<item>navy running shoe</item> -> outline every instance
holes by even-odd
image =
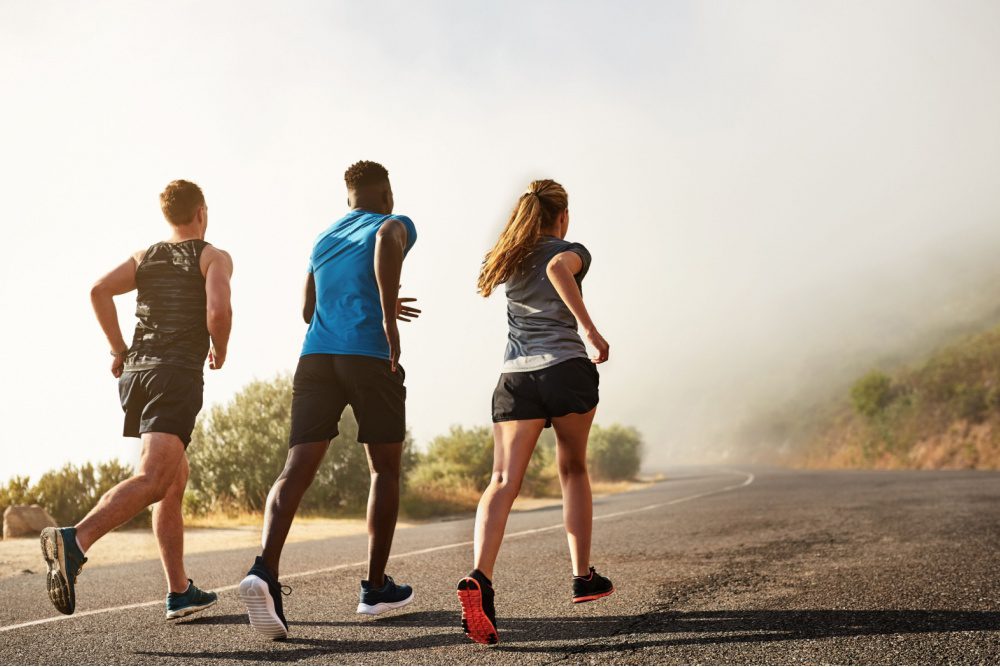
[[[288,633],[288,624],[283,614],[282,601],[282,594],[290,594],[291,588],[280,584],[264,563],[261,557],[257,557],[253,566],[239,585],[239,595],[247,609],[250,623],[255,631],[271,639],[285,639]]]
[[[49,597],[56,609],[64,614],[72,614],[75,609],[75,583],[83,565],[87,561],[76,540],[76,529],[72,527],[62,528],[47,527],[41,533],[40,537],[42,554],[47,564],[47,588]]]
[[[491,581],[477,568],[459,582],[457,592],[462,608],[462,626],[466,636],[478,644],[498,644],[498,635],[494,601],[494,592]]]
[[[398,586],[390,576],[384,574],[384,585],[380,588],[373,588],[368,580],[362,580],[361,585],[357,614],[378,615],[388,611],[406,606],[413,601],[414,595],[411,586],[404,584]]]
[[[589,567],[589,573],[587,577],[579,576],[573,576],[573,603],[580,603],[594,600],[605,597],[612,594],[615,590],[611,580],[597,573],[594,567]]]
[[[183,617],[203,610],[217,603],[218,597],[216,593],[202,590],[194,585],[192,580],[188,579],[189,586],[185,592],[181,593],[170,592],[166,599],[166,619],[173,619]]]

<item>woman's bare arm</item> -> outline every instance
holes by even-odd
[[[602,363],[609,358],[609,344],[598,331],[588,312],[575,277],[583,269],[583,261],[577,253],[572,251],[565,251],[557,255],[549,261],[546,270],[547,276],[560,297],[576,319],[582,329],[586,340],[597,350],[597,355],[590,359],[595,363]]]

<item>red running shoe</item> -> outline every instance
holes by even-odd
[[[580,603],[595,600],[612,594],[615,590],[611,580],[597,573],[594,567],[589,567],[589,575],[585,577],[581,576],[574,576],[573,581],[573,603]]]
[[[491,581],[477,569],[458,583],[457,595],[462,605],[462,624],[465,635],[476,643],[494,645],[498,643],[494,602],[494,593]]]

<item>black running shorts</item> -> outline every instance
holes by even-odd
[[[492,422],[536,419],[546,419],[546,427],[550,427],[552,418],[574,413],[584,414],[596,407],[599,401],[599,374],[595,365],[587,358],[573,358],[550,367],[535,371],[502,373],[493,394],[492,403]]]
[[[332,439],[339,434],[338,424],[345,406],[351,405],[358,423],[358,441],[368,444],[380,444],[402,442],[405,437],[405,371],[397,363],[397,372],[392,372],[389,360],[358,355],[310,354],[301,356],[294,376],[289,446]]]
[[[170,366],[160,366],[147,370],[125,371],[119,379],[119,392],[121,404],[125,414],[123,436],[128,437],[138,437],[142,434],[156,432],[176,435],[183,443],[186,448],[190,442],[196,418],[202,406],[204,385],[202,372]]]

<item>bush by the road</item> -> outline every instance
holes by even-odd
[[[591,474],[595,479],[616,481],[633,479],[639,472],[643,454],[643,444],[641,435],[636,428],[613,424],[609,427],[593,426],[588,443],[588,461]]]
[[[877,370],[872,370],[857,381],[852,387],[850,393],[853,406],[858,413],[867,418],[872,419],[878,416],[890,403],[892,399],[892,386],[891,379],[883,373]]]
[[[490,482],[493,466],[493,437],[491,428],[453,426],[448,433],[432,439],[425,453],[419,455],[409,479],[409,491],[404,497],[404,507],[410,516],[422,517],[467,510],[475,507],[482,492]],[[521,494],[540,497],[558,495],[558,480],[555,465],[555,441],[550,429],[546,430],[540,438],[522,484]]]
[[[292,384],[290,376],[282,375],[270,381],[256,381],[248,385],[228,403],[214,406],[198,420],[189,449],[191,476],[185,500],[186,509],[194,514],[215,511],[230,513],[258,512],[263,509],[268,492],[283,467],[288,451]],[[302,501],[301,509],[306,512],[334,513],[359,511],[365,506],[369,485],[369,470],[364,447],[357,442],[357,424],[351,409],[346,409],[339,425],[340,435],[332,441],[314,481]],[[414,461],[412,444],[408,435],[404,446],[403,479]]]
[[[28,477],[14,477],[6,485],[0,486],[0,516],[9,505],[38,504],[45,508],[60,525],[72,525],[82,519],[98,501],[103,494],[118,483],[132,476],[132,468],[114,460],[95,465],[87,463],[79,467],[69,464],[58,470],[50,471],[42,475],[34,485]],[[132,524],[148,523],[148,513],[142,513]]]
[[[187,452],[190,460],[190,479],[184,501],[185,512],[194,515],[257,513],[263,510],[269,490],[282,469],[287,455],[293,382],[287,374],[270,380],[252,382],[226,403],[213,406],[199,417]],[[434,438],[423,453],[416,451],[408,434],[404,445],[402,505],[405,513],[416,518],[473,509],[491,479],[494,449],[492,428],[453,426],[448,433]],[[0,511],[9,504],[41,504],[62,524],[74,523],[90,510],[105,491],[131,474],[131,469],[114,461],[96,466],[68,467],[45,474],[32,486],[27,478],[14,478],[5,486],[0,486]],[[323,462],[300,507],[306,513],[330,515],[362,512],[365,506],[369,487],[369,471],[364,447],[357,440],[357,424],[351,409],[346,409],[339,425],[340,435],[331,442]],[[595,480],[621,480],[635,478],[642,460],[642,439],[637,429],[614,424],[608,427],[593,426],[588,453],[591,474]],[[559,496],[554,429],[543,430],[520,490],[526,496]]]

